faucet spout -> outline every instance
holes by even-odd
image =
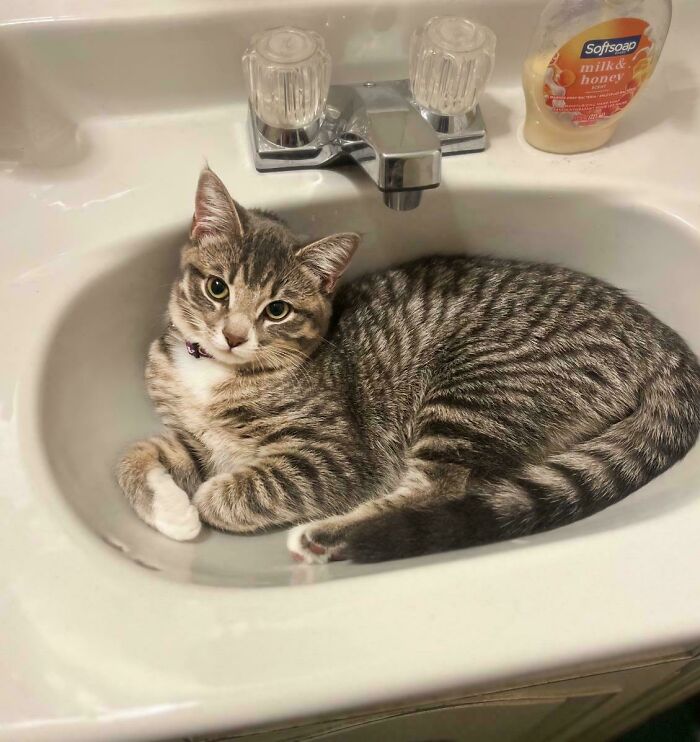
[[[420,205],[423,189],[412,189],[414,190],[392,191],[383,191],[383,198],[384,204],[395,211],[408,211],[416,208]]]
[[[403,210],[417,207],[422,190],[434,188],[440,184],[441,162],[441,142],[433,127],[422,117],[418,109],[411,103],[403,81],[377,83],[367,83],[351,86],[353,91],[351,113],[348,117],[343,142],[344,151],[363,168],[385,195],[385,204]],[[411,197],[399,198],[392,194],[412,193]]]

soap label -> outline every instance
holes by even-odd
[[[573,38],[558,50],[545,70],[543,91],[545,103],[555,114],[577,126],[592,126],[622,112],[651,74],[655,59],[652,27],[645,21],[634,18],[621,18],[593,26]]]
[[[599,39],[586,42],[583,47],[580,57],[584,59],[607,57],[625,55],[629,54],[637,50],[641,37],[639,35],[613,39]]]

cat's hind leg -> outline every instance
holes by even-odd
[[[130,503],[140,518],[157,531],[174,540],[183,541],[194,539],[201,531],[201,522],[197,510],[191,503],[188,492],[194,492],[200,482],[197,467],[185,446],[172,434],[166,434],[136,443],[129,448],[120,461],[117,471],[118,481]]]
[[[347,513],[300,525],[290,530],[287,541],[288,549],[295,560],[311,564],[349,559],[358,562],[374,562],[451,549],[450,518],[433,532],[431,519],[424,517],[440,502],[449,509],[450,502],[463,503],[470,476],[468,468],[458,464],[428,462],[416,459],[408,460],[405,474],[394,490],[382,497],[363,503]],[[463,528],[463,521],[454,523],[453,528]]]

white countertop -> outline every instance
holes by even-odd
[[[80,146],[61,163],[4,162],[0,187],[2,284],[0,310],[5,348],[0,374],[0,608],[0,740],[97,739],[121,740],[251,726],[398,699],[493,685],[600,659],[700,644],[700,496],[692,493],[652,517],[627,518],[634,506],[624,501],[606,521],[625,527],[597,529],[588,520],[560,531],[506,544],[402,564],[387,571],[316,583],[322,567],[290,566],[293,587],[248,588],[212,587],[173,581],[133,563],[95,538],[29,471],[36,452],[24,451],[27,384],[35,370],[34,318],[59,297],[77,256],[93,260],[141,234],[187,223],[195,176],[205,156],[246,205],[277,207],[351,199],[374,188],[358,174],[331,171],[258,175],[252,166],[245,128],[245,106],[240,103],[176,112],[88,118],[79,124]],[[700,241],[700,67],[693,38],[700,21],[700,8],[680,2],[664,56],[644,98],[621,124],[611,146],[594,153],[564,157],[535,152],[521,140],[523,101],[517,85],[492,87],[482,107],[491,132],[491,146],[483,155],[444,159],[442,191],[467,194],[483,189],[578,190],[665,213]],[[430,209],[430,193],[420,209]]]

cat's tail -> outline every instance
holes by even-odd
[[[348,516],[346,528],[325,534],[322,520],[306,539],[318,550],[327,549],[327,558],[346,558],[358,562],[376,562],[495,542],[548,530],[586,517],[620,500],[664,471],[686,454],[696,441],[700,427],[700,371],[692,355],[674,369],[665,369],[642,390],[638,407],[627,417],[614,424],[601,434],[536,463],[527,465],[507,478],[467,481],[464,492],[452,497],[404,498],[399,506],[383,507],[379,503],[373,515],[363,518]]]

